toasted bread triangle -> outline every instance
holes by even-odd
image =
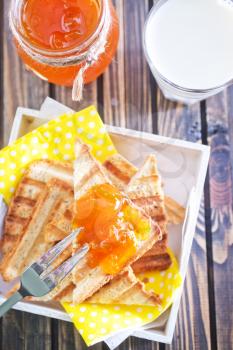
[[[154,293],[146,291],[142,282],[140,282],[134,274],[132,269],[128,268],[126,271],[113,278],[109,283],[104,286],[96,293],[86,301],[90,303],[111,304],[118,304],[133,305],[131,304],[140,305],[157,305],[160,301],[158,296]]]
[[[167,247],[167,220],[165,206],[165,201],[161,179],[157,167],[157,161],[155,155],[149,155],[142,167],[138,169],[134,166],[122,156],[119,157],[113,154],[104,164],[106,173],[110,175],[116,186],[125,190],[134,203],[143,208],[149,216],[159,224],[163,234],[162,240],[157,242],[154,246],[152,250],[146,253],[150,255],[151,260],[146,260],[140,259],[135,262],[135,272],[141,272],[153,269],[166,269],[171,263],[170,255],[166,253]],[[122,174],[120,179],[118,175],[123,173],[125,168],[129,169],[127,173],[132,175],[129,180],[129,175],[126,182],[121,182]],[[164,265],[160,264],[164,261]]]
[[[164,194],[162,186],[162,181],[157,168],[157,161],[155,155],[149,155],[143,165],[133,177],[128,184],[126,191],[131,199],[139,206],[142,206],[149,216],[158,223],[162,232],[162,241],[156,242],[152,249],[145,254],[146,255],[137,260],[132,266],[135,272],[143,272],[156,269],[165,269],[169,267],[171,263],[171,259],[167,251],[167,220],[164,199]],[[160,258],[162,254],[163,259]],[[164,265],[160,264],[164,263]]]
[[[115,186],[122,190],[126,190],[127,187],[133,177],[140,177],[140,173],[138,169],[131,163],[121,155],[117,154],[111,156],[105,161],[104,166],[104,170]],[[164,199],[168,222],[172,224],[180,224],[184,221],[185,210],[182,206],[172,199],[166,196]],[[156,166],[157,162],[153,154],[152,159],[143,170],[145,178],[148,174],[157,173],[157,168]]]
[[[126,271],[118,275],[109,282],[109,283],[104,286],[96,293],[90,298],[86,302],[93,303],[110,304],[114,303],[115,300],[120,298],[121,294],[122,294],[132,287],[133,285],[137,283],[137,279],[133,272],[131,268],[128,268]]]
[[[161,301],[159,295],[155,294],[154,292],[150,292],[146,291],[145,286],[142,282],[139,281],[123,293],[120,297],[120,299],[117,299],[113,302],[117,303],[121,303],[121,300],[123,304],[132,305],[150,305],[152,306],[161,304]]]

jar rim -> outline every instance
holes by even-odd
[[[32,54],[42,58],[43,57],[48,59],[45,60],[52,60],[55,65],[57,60],[57,62],[61,62],[62,59],[69,61],[69,65],[74,59],[76,63],[78,59],[79,60],[85,59],[87,51],[92,44],[97,40],[100,33],[104,26],[105,20],[106,19],[107,5],[108,0],[98,0],[101,5],[101,9],[96,29],[81,43],[75,47],[59,50],[43,49],[37,46],[30,42],[26,36],[21,32],[15,19],[19,19],[19,12],[21,8],[15,5],[22,5],[24,0],[12,0],[9,15],[9,20],[10,26],[14,36],[19,44],[21,46],[27,50]]]

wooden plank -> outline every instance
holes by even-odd
[[[32,314],[25,314],[24,317],[23,327],[24,341],[24,350],[38,349],[49,350],[51,349],[51,343],[50,322],[44,317],[40,316],[36,316]]]
[[[24,313],[18,312],[16,312],[12,310],[12,311],[8,312],[6,315],[2,320],[2,325],[1,340],[0,338],[1,344],[1,348],[4,349],[12,350],[16,349],[19,350],[24,349],[24,321],[23,323],[24,317]]]
[[[207,269],[206,256],[206,252],[197,245],[196,241],[194,241],[191,257],[188,270],[181,302],[181,306],[179,312],[178,319],[172,344],[170,349],[210,349],[210,336],[208,296]],[[159,90],[157,94],[158,110],[158,131],[161,135],[179,138],[194,141],[200,141],[201,137],[201,129],[200,110],[198,104],[188,107],[180,103],[176,103],[166,100]],[[205,230],[198,233],[205,239]],[[202,222],[204,213],[200,213]]]
[[[129,338],[127,339],[114,350],[131,350],[132,346],[131,348],[131,339],[133,338]],[[103,344],[103,350],[107,350],[109,349],[106,344]],[[141,349],[145,350],[142,348],[141,348]],[[95,350],[94,348],[93,350]]]
[[[148,131],[152,131],[152,118],[151,97],[149,72],[142,48],[142,36],[144,24],[149,7],[149,1],[116,0],[115,4],[120,22],[120,39],[117,53],[115,58],[108,70],[104,75],[103,82],[103,92],[104,100],[103,104],[104,114],[105,123],[139,130]]]
[[[209,169],[209,195],[210,193],[209,212],[210,228],[209,237],[211,248],[210,254],[212,261],[212,268],[211,281],[213,290],[212,293],[216,310],[214,320],[217,333],[217,345],[219,349],[228,349],[233,348],[233,338],[232,336],[233,322],[232,316],[233,312],[233,282],[232,278],[233,264],[233,251],[232,247],[233,241],[233,217],[232,206],[233,202],[232,177],[233,143],[232,138],[233,122],[232,118],[233,114],[233,106],[232,102],[233,94],[233,88],[231,87],[213,98],[208,99],[206,104],[207,110],[208,136],[208,140],[211,147],[211,157]]]
[[[72,324],[66,323],[66,325],[65,326],[63,322],[60,322],[59,325],[59,348],[60,350],[67,349],[74,349],[76,348],[82,350],[80,349],[85,349],[85,345],[82,339],[81,340],[81,336],[74,334],[76,331]],[[77,344],[77,348],[76,346]]]
[[[159,343],[150,341],[149,340],[141,339],[133,337],[131,337],[130,340],[130,345],[129,349],[132,350],[141,350],[139,349],[148,350],[159,350],[160,348]]]
[[[62,87],[60,86],[55,86],[53,84],[51,89],[50,87],[50,97],[51,97],[62,103],[75,110],[76,111],[78,111],[89,106],[93,104],[97,106],[97,81],[94,81],[84,87],[83,96],[83,100],[79,102],[72,101],[72,99],[71,95],[72,91],[71,88]]]
[[[72,323],[59,321],[56,323],[58,324],[57,333],[58,339],[57,337],[58,345],[57,350],[74,350],[76,349],[81,350],[85,350],[88,348],[87,347],[81,336],[75,328]],[[101,344],[99,344],[95,346],[90,348],[91,349],[92,348],[96,350],[100,350],[101,348]]]
[[[102,94],[104,97],[103,106],[105,121],[108,125],[109,124],[120,126],[125,126],[125,81],[124,58],[125,45],[124,38],[124,27],[125,23],[124,12],[124,7],[123,0],[118,0],[114,2],[117,13],[119,20],[119,26],[120,34],[117,52],[110,66],[105,73],[103,79],[103,90]]]

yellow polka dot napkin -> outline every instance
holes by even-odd
[[[147,281],[145,285],[148,291],[152,291],[160,295],[161,301],[161,305],[155,306],[133,305],[111,305],[91,304],[85,303],[78,305],[63,303],[64,308],[67,311],[76,327],[79,331],[87,345],[89,346],[101,341],[117,332],[129,329],[134,329],[153,321],[167,309],[171,305],[182,282],[177,262],[171,250],[168,250],[172,260],[172,265],[165,271],[156,271],[144,273],[137,276],[142,281]]]
[[[75,141],[77,137],[90,146],[92,154],[102,163],[110,156],[117,152],[94,106],[92,106],[77,113],[67,114],[52,120],[30,133],[24,136],[0,151],[0,193],[8,204],[17,185],[30,162],[39,159],[47,159],[65,161],[70,161],[74,159],[74,149]],[[146,290],[152,290],[159,294],[162,301],[161,306],[145,306],[139,305],[135,306],[117,305],[95,305],[86,303],[75,306],[71,304],[64,303],[63,306],[70,316],[73,322],[85,341],[87,345],[91,345],[122,330],[135,328],[146,324],[154,320],[171,305],[178,289],[181,284],[181,279],[178,266],[175,258],[171,251],[172,263],[170,268],[164,272],[149,272],[138,276],[142,281],[146,282]]]
[[[11,198],[13,193],[24,171],[32,160],[41,159],[45,159],[69,161],[74,159],[74,145],[77,137],[90,146],[92,153],[98,160],[102,162],[116,152],[112,142],[94,106],[88,108],[77,113],[64,115],[51,121],[19,139],[12,144],[0,151],[0,192],[7,203]]]

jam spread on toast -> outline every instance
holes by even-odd
[[[77,243],[81,245],[88,242],[90,248],[88,262],[89,266],[93,268],[100,265],[106,274],[117,274],[135,254],[138,248],[139,240],[143,240],[147,239],[151,230],[151,222],[135,207],[134,207],[126,195],[110,184],[94,185],[86,194],[76,201],[75,208],[74,226],[84,228],[77,239]]]

